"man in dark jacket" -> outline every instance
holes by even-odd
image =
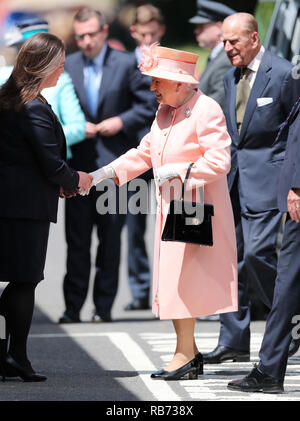
[[[279,179],[278,200],[278,207],[283,212],[287,212],[282,244],[277,267],[277,276],[275,282],[274,297],[271,310],[267,320],[265,332],[259,354],[260,362],[245,378],[228,383],[228,389],[247,392],[283,393],[283,385],[287,364],[291,339],[299,346],[300,338],[299,330],[300,312],[300,262],[299,258],[300,246],[300,173],[299,165],[300,155],[300,143],[299,139],[300,125],[300,97],[286,122],[289,130],[285,157]],[[286,137],[286,132],[284,128],[275,141],[279,144],[282,138]]]
[[[292,105],[300,95],[300,85],[293,75],[293,67],[291,63],[265,50],[259,40],[256,21],[252,15],[244,13],[237,13],[225,19],[222,28],[224,48],[234,67],[225,76],[226,107],[225,112],[228,131],[232,139],[231,150],[231,169],[228,175],[228,181],[235,219],[238,255],[239,287],[239,308],[237,312],[220,315],[221,326],[218,347],[211,352],[203,355],[205,363],[220,363],[227,360],[240,361],[248,361],[250,357],[250,320],[248,286],[251,281],[262,300],[269,309],[272,305],[275,280],[277,273],[277,238],[282,218],[277,202],[277,192],[280,171],[283,163],[287,136],[283,136],[275,143],[276,135],[282,123],[290,113]]]
[[[128,239],[128,250],[131,250],[128,254],[128,276],[129,284],[132,296],[132,301],[125,306],[125,311],[141,310],[150,308],[149,303],[149,299],[151,279],[150,267],[148,259],[145,241],[146,223],[147,215],[144,213],[131,214],[129,210],[126,218]],[[155,42],[160,42],[161,39],[165,32],[165,27],[163,17],[159,9],[150,4],[146,4],[137,8],[135,14],[133,23],[130,28],[130,32],[137,44],[134,54],[138,66],[142,55],[141,47],[145,46],[149,46]],[[144,126],[139,132],[138,135],[139,142],[150,130],[152,124]],[[153,177],[152,169],[139,177],[150,185],[150,181]],[[152,96],[152,111],[154,120],[158,105],[154,92],[151,92]],[[145,80],[149,82],[149,91],[152,82],[152,78],[144,75]],[[136,193],[133,191],[128,193],[129,198]]]
[[[135,58],[131,54],[110,48],[106,42],[109,28],[100,12],[86,7],[80,9],[75,16],[73,26],[75,38],[80,51],[67,56],[65,67],[72,79],[82,108],[86,118],[86,135],[84,141],[72,147],[72,156],[71,165],[75,168],[80,168],[90,172],[107,164],[133,147],[138,146],[137,132],[152,121],[153,117],[150,104],[152,96],[147,83],[137,67]],[[125,216],[110,212],[103,215],[96,212],[96,202],[102,193],[93,188],[89,196],[75,198],[66,205],[66,238],[68,246],[67,271],[64,281],[64,293],[66,310],[59,322],[63,323],[80,321],[79,314],[87,294],[91,267],[90,245],[93,227],[96,226],[99,242],[95,263],[96,269],[94,281],[93,298],[95,306],[93,321],[111,321],[111,310],[117,290],[120,254],[120,235]],[[116,187],[112,181],[112,195]],[[116,201],[119,196],[117,190]]]
[[[218,2],[202,0],[197,0],[197,14],[188,21],[196,26],[194,30],[197,41],[200,47],[211,51],[205,68],[200,79],[199,88],[202,92],[215,100],[219,103],[223,110],[225,106],[224,75],[232,66],[225,52],[221,38],[221,28],[223,20],[228,16],[235,13],[236,11]]]

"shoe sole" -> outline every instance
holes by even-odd
[[[284,389],[272,389],[256,388],[242,389],[238,387],[227,385],[227,389],[234,391],[250,393],[261,392],[261,393],[274,394],[284,393]]]
[[[135,308],[137,307],[131,308],[132,307],[128,308],[124,308],[124,311],[137,311],[150,310],[151,308],[147,306],[148,307],[141,307]]]
[[[239,357],[231,358],[225,358],[220,360],[216,360],[210,361],[212,360],[207,360],[203,359],[203,363],[206,364],[220,364],[227,361],[236,362],[250,362],[250,356],[237,356]]]
[[[59,321],[59,324],[70,324],[81,323],[81,321]]]
[[[174,381],[183,380],[197,380],[199,375],[203,375],[203,366],[201,367],[199,367],[195,370],[191,370],[191,371],[186,373],[183,375],[179,376],[175,376],[171,377],[171,376],[158,375],[154,377],[151,376],[151,379],[156,380]]]
[[[181,376],[167,377],[162,377],[163,380],[167,381],[190,380],[197,380],[198,378],[198,371],[194,372],[191,371],[191,372],[185,374]]]

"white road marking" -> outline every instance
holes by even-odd
[[[108,334],[113,343],[118,347],[125,357],[134,368],[138,372],[146,370],[152,372],[157,370],[157,367],[154,366],[148,357],[140,347],[127,333],[121,332],[119,333],[116,332]],[[140,374],[141,379],[142,379],[147,387],[155,397],[159,401],[180,401],[181,399],[171,388],[167,382],[158,380],[152,380],[149,374]]]
[[[77,333],[67,332],[65,333],[31,334],[30,338],[59,338],[70,337],[75,339],[82,346],[79,338],[94,337],[107,337],[121,352],[139,376],[149,391],[153,394],[154,400],[161,401],[175,401],[186,400],[186,394],[190,400],[241,401],[295,401],[300,400],[299,396],[289,397],[284,394],[244,393],[227,390],[227,383],[231,380],[237,379],[250,372],[254,362],[258,362],[258,354],[263,334],[253,333],[251,340],[251,362],[239,363],[227,362],[223,364],[204,365],[204,375],[199,376],[198,380],[184,380],[177,382],[153,381],[149,374],[157,369],[143,350],[126,332],[87,332]],[[139,334],[153,353],[161,353],[162,367],[171,360],[176,337],[174,333],[148,333]],[[285,381],[285,390],[289,392],[299,392],[300,388],[300,359],[294,358],[288,366]],[[202,352],[212,350],[217,344],[217,334],[204,334],[196,334],[196,339]],[[96,361],[99,356],[99,349],[84,348]],[[179,384],[185,391],[180,396],[171,389],[175,384]],[[227,370],[231,374],[226,374]],[[234,374],[235,370],[238,374]]]
[[[152,363],[140,346],[125,332],[85,332],[81,333],[60,333],[38,334],[31,334],[29,338],[62,338],[69,337],[77,339],[85,337],[108,337],[111,341],[122,353],[126,359],[131,365],[135,371],[139,373],[139,376],[147,388],[153,395],[157,401],[181,401],[181,398],[174,392],[169,384],[162,380],[153,380],[150,378],[150,374],[143,374],[146,370],[150,373],[155,371],[158,369]],[[85,347],[85,351],[88,352],[95,360],[95,356],[91,350]]]
[[[203,374],[196,380],[183,380],[178,382],[190,399],[194,400],[237,401],[289,401],[300,400],[299,396],[292,397],[288,397],[282,394],[247,393],[231,391],[227,389],[227,385],[230,380],[238,379],[249,373],[253,367],[253,363],[259,361],[258,355],[263,335],[258,333],[252,333],[251,338],[251,362],[239,363],[227,362],[223,364],[205,365]],[[161,353],[160,358],[164,365],[171,360],[176,339],[175,333],[167,334],[158,333],[158,334],[148,332],[140,335],[147,343],[151,348],[153,353]],[[300,371],[300,361],[294,360],[288,366],[287,373],[285,379],[285,390],[291,392],[293,386],[299,393],[300,386],[300,376],[296,375],[297,371]],[[207,352],[213,350],[217,344],[218,338],[218,333],[201,333],[195,335],[200,352]],[[298,379],[299,383],[296,383]]]

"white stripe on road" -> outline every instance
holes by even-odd
[[[81,333],[59,333],[37,334],[28,335],[32,338],[62,338],[69,337],[67,338],[94,337],[101,337],[105,336],[109,338],[114,345],[121,351],[124,356],[134,369],[135,371],[139,373],[139,376],[149,391],[153,394],[157,401],[181,401],[181,399],[171,388],[168,383],[162,380],[152,380],[150,377],[150,372],[156,371],[157,369],[152,363],[140,346],[125,332],[109,332],[105,333],[97,332],[85,332]],[[149,373],[144,374],[145,370]]]
[[[156,371],[157,369],[137,343],[133,341],[131,337],[127,333],[121,332],[115,332],[109,334],[110,339],[119,349],[123,353],[125,357],[134,368],[138,372],[146,370],[150,372]],[[140,374],[141,379],[143,380],[147,388],[148,388],[158,401],[180,401],[181,399],[171,388],[168,383],[162,380],[152,380],[149,374]]]
[[[253,362],[259,361],[258,354],[263,335],[259,333],[253,333],[251,336],[251,362],[244,362],[240,363],[226,362],[222,365],[206,364],[204,370],[204,374],[197,380],[187,380],[179,381],[178,384],[182,387],[192,400],[211,401],[270,401],[274,400],[279,401],[300,401],[299,396],[286,396],[288,393],[299,392],[299,383],[300,377],[297,372],[300,368],[299,361],[295,360],[288,366],[287,375],[285,379],[285,387],[286,393],[273,395],[272,394],[235,392],[227,389],[227,385],[229,381],[241,377],[241,372],[249,372],[252,368]],[[161,353],[160,358],[164,363],[170,361],[173,354],[169,354],[172,348],[172,341],[176,341],[176,337],[175,333],[167,334],[166,335],[146,332],[139,335],[148,343],[154,353]],[[218,333],[196,333],[196,339],[202,352],[211,351],[217,345]],[[296,391],[291,389],[297,387]]]
[[[296,401],[300,400],[299,396],[287,396],[287,393],[298,392],[299,388],[300,378],[298,374],[300,366],[299,360],[295,359],[288,367],[287,375],[285,379],[285,387],[286,393],[278,395],[235,392],[227,390],[228,374],[224,373],[224,370],[232,370],[231,376],[231,380],[239,376],[233,372],[244,370],[248,372],[251,368],[254,361],[259,360],[255,350],[250,362],[240,363],[227,362],[221,365],[205,365],[205,372],[203,376],[197,380],[187,380],[176,382],[192,400],[213,401],[271,401],[275,400],[282,401]],[[94,332],[72,333],[63,333],[33,334],[29,337],[36,338],[71,338],[78,339],[78,344],[83,347],[96,362],[99,358],[99,349],[95,349],[83,344],[80,338],[95,337],[107,337],[121,352],[137,373],[156,401],[180,401],[181,399],[171,388],[168,382],[162,381],[153,381],[149,374],[156,369],[148,357],[139,345],[125,332]],[[139,334],[146,342],[152,351],[159,352],[159,348],[163,345],[162,334],[150,333]],[[195,337],[201,339],[202,344],[201,349],[205,347],[212,349],[213,342],[216,341],[217,335],[199,334]],[[169,361],[172,357],[171,351],[174,334],[164,334],[166,343],[169,345],[168,352],[160,356],[163,362]],[[259,343],[262,339],[262,335],[254,334],[255,342]],[[293,390],[296,386],[297,390]]]

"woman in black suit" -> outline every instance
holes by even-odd
[[[50,33],[38,33],[27,40],[20,50],[12,74],[8,80],[0,89],[0,181],[1,185],[0,206],[0,281],[9,282],[0,297],[0,314],[6,323],[6,339],[1,338],[0,359],[0,369],[3,381],[8,376],[19,376],[26,381],[44,381],[47,377],[35,373],[27,356],[26,345],[34,307],[35,286],[44,278],[43,273],[46,255],[50,222],[56,222],[59,194],[62,198],[75,196],[79,187],[90,189],[92,177],[87,174],[70,168],[66,162],[66,143],[62,128],[51,108],[40,94],[43,89],[51,86],[55,86],[60,75],[64,70],[65,53],[62,41]],[[7,339],[9,335],[9,349],[7,352]]]

